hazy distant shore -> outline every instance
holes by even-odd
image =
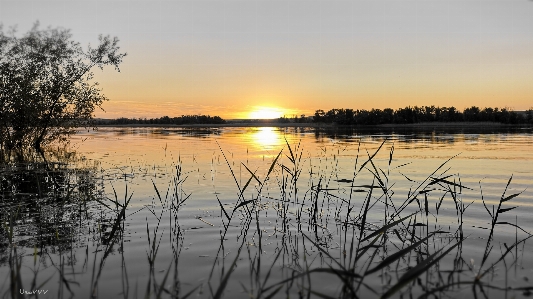
[[[123,127],[127,128],[142,127],[167,127],[184,128],[221,127],[282,127],[302,127],[325,128],[343,127],[372,128],[444,128],[470,128],[474,127],[479,128],[488,127],[492,128],[505,127],[516,127],[517,125],[505,124],[494,122],[426,122],[406,124],[391,124],[369,125],[339,125],[328,123],[293,123],[271,122],[230,122],[232,123],[218,124],[185,124],[181,125],[165,124],[125,124],[99,125],[96,127]]]
[[[313,123],[292,123],[270,122],[261,122],[255,123],[245,122],[241,123],[237,122],[236,123],[214,124],[185,124],[181,125],[169,124],[123,124],[103,125],[99,125],[96,127],[167,127],[184,128],[219,127],[335,127],[335,124]]]

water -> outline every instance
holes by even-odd
[[[66,284],[76,297],[128,297],[143,296],[149,284],[152,291],[163,283],[166,291],[202,297],[214,296],[235,259],[236,266],[224,290],[226,298],[248,298],[250,294],[265,296],[277,289],[279,283],[313,269],[350,268],[351,240],[360,238],[357,227],[347,228],[346,223],[361,223],[360,210],[364,210],[367,197],[371,199],[365,227],[367,235],[384,225],[383,221],[397,212],[402,217],[419,212],[393,228],[372,261],[371,249],[357,266],[357,272],[376,266],[381,259],[399,250],[411,231],[420,238],[435,230],[447,231],[431,238],[418,250],[405,255],[400,262],[391,266],[395,271],[380,271],[367,278],[357,292],[361,296],[379,297],[369,289],[380,292],[393,286],[402,274],[432,253],[455,244],[460,232],[468,238],[441,260],[439,271],[451,271],[463,281],[471,281],[504,253],[514,242],[528,237],[533,230],[532,210],[533,158],[531,129],[479,130],[451,129],[429,130],[330,130],[311,128],[262,128],[101,128],[96,132],[81,132],[72,138],[71,145],[82,159],[78,159],[78,168],[91,169],[101,198],[111,207],[116,205],[108,199],[124,202],[131,197],[125,216],[123,237],[108,251],[101,238],[102,232],[110,232],[117,214],[108,209],[94,208],[93,215],[68,248],[41,255],[40,263],[34,263],[34,246],[21,246],[23,284],[28,290],[37,272],[40,282],[52,277],[42,288],[50,290],[50,298],[71,296]],[[531,240],[526,240],[514,249],[484,277],[485,284],[500,288],[530,286],[533,276]],[[342,289],[342,280],[327,271],[298,277],[282,285],[276,296],[297,296],[313,290],[335,297],[352,292]],[[482,260],[490,230],[493,205],[497,208],[501,198],[517,193],[521,194],[502,204],[501,209],[520,207],[499,213],[498,223],[494,231],[493,248],[485,265]],[[443,285],[435,271],[421,275],[428,290]],[[456,285],[449,293],[472,294],[470,285],[463,287]],[[422,294],[420,287],[405,286],[402,292]],[[488,294],[497,297],[505,293],[486,286]],[[3,261],[0,276],[8,275],[10,270]],[[151,272],[149,259],[155,251],[155,260]],[[457,206],[464,210],[461,226]],[[524,295],[523,289],[511,293],[519,297]],[[380,182],[389,193],[376,188]],[[400,212],[408,198],[413,200]],[[419,223],[415,230],[407,223]],[[4,293],[10,286],[4,285],[0,288]],[[315,288],[317,282],[325,282],[320,288]],[[177,209],[170,204],[184,203]],[[427,198],[428,217],[424,212]],[[364,163],[375,153],[371,163]],[[292,179],[295,174],[298,178],[296,185]],[[235,209],[238,203],[249,202]]]
[[[143,198],[154,196],[152,181],[164,188],[168,185],[169,177],[173,174],[175,166],[179,160],[188,177],[186,187],[195,201],[202,201],[201,206],[218,207],[217,201],[213,202],[215,194],[228,199],[235,195],[236,186],[222,152],[224,152],[240,184],[244,184],[250,176],[243,164],[254,170],[258,169],[258,176],[263,175],[277,154],[284,149],[283,159],[289,154],[285,140],[294,147],[299,143],[303,153],[301,165],[307,168],[312,165],[313,169],[334,170],[334,179],[352,179],[357,155],[361,160],[367,158],[367,150],[371,155],[386,138],[385,146],[375,158],[385,168],[389,157],[390,146],[394,146],[393,161],[391,168],[410,163],[392,171],[392,180],[401,183],[407,181],[402,174],[416,181],[423,180],[445,161],[452,158],[446,168],[450,168],[449,173],[455,174],[468,186],[476,190],[470,195],[478,198],[480,181],[487,200],[493,203],[499,199],[509,178],[513,176],[513,187],[519,191],[531,186],[533,153],[530,149],[533,142],[532,132],[517,133],[513,132],[466,134],[454,134],[435,132],[342,132],[345,134],[329,134],[313,128],[267,128],[184,129],[134,128],[102,128],[98,132],[79,134],[73,142],[88,159],[98,161],[102,170],[113,182],[125,177],[124,181],[129,182],[136,194],[133,205]],[[526,194],[517,199],[521,205],[531,205]],[[309,168],[303,171],[302,181],[307,179]],[[124,188],[126,184],[116,184],[116,188]],[[395,191],[407,192],[404,188]],[[336,165],[332,165],[334,157]]]

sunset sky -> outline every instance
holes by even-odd
[[[357,109],[392,108],[419,105],[454,106],[461,109],[474,105],[482,107],[493,106],[524,110],[533,106],[533,1],[524,0],[484,1],[442,1],[438,0],[406,1],[295,1],[291,0],[143,1],[10,1],[0,0],[0,21],[6,29],[17,24],[19,35],[24,34],[38,20],[43,28],[48,26],[70,28],[75,40],[83,44],[96,44],[99,34],[118,36],[122,50],[128,53],[118,74],[111,68],[94,70],[103,92],[111,100],[103,105],[107,113],[99,112],[95,116],[104,118],[177,116],[184,114],[209,114],[229,118],[248,118],[254,110],[263,110],[267,116],[302,114],[312,115],[316,109],[347,108]]]

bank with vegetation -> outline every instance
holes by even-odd
[[[219,116],[201,115],[181,115],[183,116],[173,117],[165,116],[158,118],[127,118],[123,117],[115,119],[96,119],[95,122],[96,125],[127,125],[131,124],[140,125],[150,125],[154,124],[157,125],[162,124],[173,125],[196,124],[223,124],[227,122]]]
[[[93,122],[98,126],[129,125],[200,125],[233,126],[243,125],[250,126],[262,126],[266,125],[281,126],[303,124],[311,126],[318,126],[322,124],[335,125],[394,125],[417,124],[460,125],[464,123],[469,125],[528,124],[533,124],[533,109],[522,111],[515,111],[505,108],[481,108],[474,106],[461,111],[454,107],[418,106],[395,109],[390,108],[365,110],[366,109],[332,109],[328,111],[317,110],[313,116],[300,115],[291,117],[285,116],[275,119],[238,119],[226,120],[219,116],[201,115],[185,115],[174,117],[165,116],[158,118],[129,118],[123,117],[115,119],[97,119]]]
[[[284,123],[304,123],[308,122],[323,123],[328,123],[342,125],[370,125],[393,124],[405,124],[428,123],[437,122],[441,123],[480,122],[487,122],[507,124],[533,124],[533,109],[529,109],[525,111],[514,111],[507,108],[496,108],[486,107],[482,109],[478,107],[474,106],[466,108],[462,111],[454,107],[418,106],[409,106],[395,110],[390,108],[365,110],[366,109],[332,109],[328,111],[320,110],[316,110],[312,117],[306,117],[305,115],[290,117],[281,117],[276,121]]]

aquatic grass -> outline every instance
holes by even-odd
[[[192,282],[185,277],[187,285],[181,285],[179,272],[184,270],[179,264],[183,241],[188,237],[181,227],[178,216],[191,195],[182,190],[188,176],[183,173],[180,159],[165,194],[152,178],[154,196],[151,204],[133,212],[129,205],[134,193],[129,193],[127,185],[123,200],[119,200],[113,186],[112,198],[96,198],[103,216],[98,219],[98,230],[92,231],[98,236],[91,270],[87,245],[84,269],[92,271],[91,298],[99,297],[98,283],[106,260],[113,258],[114,246],[119,245],[123,298],[136,297],[139,289],[144,298],[184,298],[194,296],[217,298],[232,298],[236,296],[259,298],[298,297],[304,298],[437,297],[465,294],[465,287],[470,288],[472,295],[495,296],[487,292],[526,292],[533,289],[527,286],[503,285],[494,278],[495,273],[508,273],[510,268],[519,264],[519,246],[522,246],[522,259],[531,234],[517,222],[502,217],[515,211],[508,205],[523,192],[507,194],[512,188],[512,178],[508,181],[497,207],[488,208],[481,191],[481,201],[490,218],[490,227],[480,266],[469,262],[461,247],[471,239],[466,226],[469,207],[475,203],[463,201],[463,193],[471,188],[463,184],[459,175],[450,173],[445,161],[434,171],[420,180],[409,178],[405,173],[399,173],[412,185],[407,195],[396,194],[392,174],[408,163],[396,165],[394,143],[390,146],[385,159],[379,160],[389,141],[383,140],[374,152],[357,153],[351,178],[340,178],[338,166],[340,150],[332,153],[325,147],[320,158],[305,157],[299,143],[295,147],[285,140],[285,144],[264,167],[253,168],[247,163],[238,164],[247,176],[243,181],[237,180],[232,164],[218,145],[236,185],[234,201],[224,202],[215,194],[213,201],[220,209],[220,217],[184,215],[202,220],[211,228],[219,227],[220,238],[210,271],[203,282]],[[149,212],[146,222],[146,252],[147,278],[132,285],[126,266],[124,248],[125,223],[130,216],[141,210]],[[75,280],[67,276],[66,263],[60,252],[59,259],[53,261],[63,287],[74,292]],[[505,226],[515,227],[514,242],[501,243],[497,253],[497,228]],[[17,237],[17,223],[10,225],[7,216],[1,216],[3,235],[11,233],[15,242]],[[72,199],[76,197],[75,187],[66,185],[65,194]],[[442,222],[441,215],[454,211],[452,223]],[[63,239],[60,222],[54,222],[57,239]],[[174,254],[164,261],[160,252],[171,248]],[[155,271],[156,264],[164,263],[163,275]],[[17,260],[10,256],[16,279]],[[168,241],[164,238],[168,221]],[[68,202],[61,200],[58,206],[63,206]],[[502,263],[505,270],[497,269]],[[236,279],[244,274],[245,280]],[[245,293],[235,293],[238,288]],[[309,159],[309,171],[305,168]]]
[[[68,296],[63,290],[67,290],[72,297],[75,293],[73,286],[79,286],[79,282],[69,276],[76,275],[74,265],[75,257],[73,253],[76,234],[83,234],[87,232],[95,234],[92,238],[96,241],[96,249],[94,255],[90,286],[92,299],[98,297],[98,282],[104,270],[105,261],[115,252],[114,246],[120,242],[119,250],[123,254],[124,245],[123,241],[124,225],[132,196],[128,191],[127,184],[123,202],[119,201],[116,192],[113,187],[114,199],[104,197],[94,186],[96,178],[87,174],[87,170],[70,169],[53,166],[47,167],[34,163],[11,166],[1,172],[2,201],[0,203],[1,237],[0,244],[4,245],[4,236],[7,241],[6,248],[12,253],[5,259],[11,266],[12,281],[9,288],[13,298],[21,297],[22,281],[27,280],[22,277],[21,264],[24,256],[17,254],[17,248],[33,246],[33,279],[27,287],[34,289],[44,287],[54,274],[43,281],[38,279],[39,267],[35,268],[39,256],[39,266],[44,263],[49,263],[57,275],[59,282],[56,297],[61,298]],[[123,272],[126,277],[123,287],[125,299],[128,297],[127,273]],[[89,255],[87,245],[86,250],[86,258],[82,268],[87,267]],[[23,238],[29,231],[36,230],[32,238]],[[184,203],[183,199],[175,204],[176,210]],[[24,182],[35,180],[34,188]],[[91,229],[90,218],[94,216],[94,225]],[[77,222],[78,228],[74,227]]]
[[[133,195],[133,192],[128,196],[128,190],[126,184],[126,191],[124,197],[124,204],[119,203],[117,194],[113,186],[113,188],[115,199],[111,200],[115,205],[115,210],[111,209],[107,204],[106,207],[115,213],[112,227],[110,232],[104,232],[104,234],[100,235],[100,241],[97,245],[95,253],[91,279],[91,297],[97,297],[98,283],[104,268],[106,259],[107,259],[113,250],[114,246],[118,241],[123,239],[124,223],[126,215],[126,211]],[[104,252],[100,260],[98,268],[96,266],[97,255],[96,254],[100,245],[105,245]],[[97,268],[98,272],[96,272]]]
[[[180,287],[178,273],[178,262],[181,251],[183,237],[181,228],[178,219],[178,213],[191,194],[188,194],[183,191],[183,184],[186,180],[187,176],[183,177],[181,161],[181,157],[178,157],[178,162],[175,166],[176,171],[171,180],[171,184],[167,190],[165,197],[163,198],[155,182],[152,179],[152,184],[161,208],[161,210],[159,214],[149,206],[145,206],[157,220],[151,234],[150,232],[148,219],[146,219],[146,231],[149,250],[147,253],[147,259],[149,266],[149,273],[146,285],[144,298],[152,298],[152,294],[157,298],[161,298],[165,294],[172,296],[177,298],[181,290]],[[172,247],[173,255],[166,270],[162,281],[158,284],[154,268],[157,257],[164,233],[164,229],[160,234],[159,229],[166,213],[168,213],[169,227],[169,241]],[[172,288],[168,289],[165,285],[170,276],[171,269],[174,267]],[[179,298],[187,298],[202,285],[200,285]],[[155,207],[154,202],[151,206]]]
[[[458,237],[462,235],[462,217],[469,205],[463,204],[459,196],[464,186],[451,180],[448,174],[436,176],[436,171],[410,192],[408,204],[395,208],[389,181],[393,149],[388,160],[388,171],[383,171],[372,160],[377,153],[367,155],[369,161],[364,162],[370,167],[359,167],[359,171],[368,170],[373,178],[373,184],[356,184],[357,172],[351,181],[350,198],[344,199],[332,193],[341,189],[327,186],[327,177],[321,175],[317,177],[318,182],[311,185],[311,196],[304,195],[304,201],[294,195],[296,188],[292,189],[299,180],[294,180],[295,173],[302,172],[298,169],[294,170],[295,155],[287,141],[289,155],[285,156],[292,165],[287,165],[280,161],[281,151],[272,161],[263,180],[246,165],[242,164],[250,177],[242,187],[238,186],[238,199],[228,211],[217,196],[223,222],[220,245],[210,276],[213,276],[217,260],[225,258],[224,247],[225,237],[237,212],[242,211],[241,226],[241,242],[236,255],[227,269],[221,268],[219,285],[212,289],[210,280],[208,284],[211,297],[218,298],[222,297],[239,262],[240,253],[245,243],[249,250],[250,278],[250,289],[241,284],[243,289],[259,298],[273,298],[284,288],[287,295],[294,285],[298,285],[299,293],[306,297],[315,296],[326,298],[338,297],[313,288],[313,277],[318,274],[329,274],[337,278],[342,286],[340,297],[361,297],[359,287],[364,286],[367,291],[378,296],[378,292],[364,282],[396,263],[396,269],[405,262],[404,257],[413,255],[420,256],[420,249],[424,249],[425,258],[421,259],[417,267],[412,268],[399,277],[397,281],[382,294],[384,298],[403,292],[405,287],[422,275],[426,274],[425,281],[429,280],[429,271],[463,243],[463,238],[430,252],[429,243],[436,235],[448,233],[441,230],[429,231],[429,217],[431,213],[428,199],[428,195],[439,190],[432,188],[436,185],[445,190],[435,205],[435,212],[437,216],[446,195],[451,196],[456,208],[459,226]],[[283,253],[287,252],[286,243],[278,251],[273,261],[265,272],[261,271],[263,250],[260,215],[262,207],[260,203],[262,199],[273,200],[278,205],[279,219],[283,225],[282,230],[275,230],[282,234],[283,241],[294,238],[287,227],[295,227],[298,235],[312,244],[332,264],[316,267],[307,263],[307,256],[311,253],[304,247],[303,252],[305,265],[300,273],[281,280],[271,274]],[[336,205],[345,206],[347,213],[343,222],[338,222],[346,229],[343,248],[349,249],[350,261],[348,269],[330,252],[330,244],[319,235],[327,228],[321,224],[323,212],[329,213],[328,205],[322,198],[338,200]],[[275,171],[279,170],[276,175],[281,196],[277,198],[263,195],[262,190],[269,185],[268,177]],[[383,204],[385,212],[385,220],[382,225],[377,227],[368,221],[372,210],[379,204]],[[169,267],[159,287],[153,278],[154,287],[147,286],[146,297],[152,292],[157,297],[170,293],[163,286],[168,277]],[[351,204],[352,196],[358,189],[367,191],[359,215],[351,215],[357,210]],[[380,252],[384,252],[392,237],[396,238],[406,245],[388,255],[381,256]],[[248,233],[253,227],[257,241],[257,252],[253,258],[249,246],[245,241]],[[427,293],[438,293],[467,283],[459,281],[447,285],[448,288],[425,286]],[[309,236],[299,228],[305,215],[307,214],[313,237]],[[257,182],[256,194],[250,199],[245,199],[244,194],[253,181]],[[418,211],[405,216],[400,216],[401,211],[412,205],[416,202]],[[298,208],[294,214],[296,222],[294,223],[288,218],[292,208],[297,203]],[[153,183],[160,205],[166,205],[158,189]],[[151,252],[156,253],[155,238],[149,237]],[[154,236],[163,215],[152,213],[158,220]],[[424,222],[416,221],[417,214],[423,218]],[[450,275],[461,275],[454,269]],[[338,215],[341,208],[337,207],[334,213]],[[188,293],[190,295],[201,286],[198,286]],[[424,236],[418,236],[416,232],[424,232]],[[501,260],[511,251],[507,250]],[[380,190],[382,194],[376,194],[375,190]],[[295,281],[303,279],[301,284]],[[347,234],[350,229],[352,237]],[[229,161],[225,161],[231,169]],[[279,282],[267,283],[272,280]]]
[[[65,291],[72,296],[76,293],[73,287],[79,286],[79,282],[71,277],[78,274],[74,268],[76,257],[74,253],[76,247],[82,239],[81,235],[94,233],[98,243],[96,252],[101,251],[98,247],[103,244],[105,246],[99,268],[96,267],[97,256],[95,255],[91,286],[95,291],[99,276],[101,275],[105,259],[111,254],[114,243],[122,236],[117,236],[123,229],[123,222],[130,198],[120,204],[117,199],[109,201],[115,203],[115,209],[105,203],[96,187],[96,177],[90,173],[95,169],[88,168],[80,169],[67,167],[67,163],[50,163],[46,167],[37,162],[8,166],[2,173],[2,215],[9,215],[13,218],[9,232],[10,248],[29,247],[33,249],[33,280],[26,286],[33,290],[44,287],[54,274],[43,281],[37,278],[42,265],[48,265],[43,268],[55,269],[58,279],[57,298],[68,296]],[[11,209],[16,201],[21,213],[3,213],[4,209]],[[4,193],[6,181],[13,192]],[[117,218],[110,220],[108,212],[116,213]],[[89,255],[87,250],[86,259],[82,267],[86,267]],[[33,182],[33,186],[25,182]],[[95,226],[91,227],[93,219]],[[14,291],[20,292],[22,288]]]
[[[325,228],[319,225],[319,215],[324,212],[319,207],[320,193],[329,198],[337,197],[329,192],[339,188],[322,188],[323,175],[318,178],[318,183],[311,186],[313,193],[308,204],[309,225],[313,228],[313,239],[302,232],[298,232],[333,263],[329,268],[307,268],[304,272],[263,288],[261,294],[269,291],[280,285],[294,282],[296,278],[305,277],[309,281],[311,273],[331,273],[337,275],[346,293],[341,296],[358,297],[356,293],[366,277],[379,272],[395,263],[402,264],[403,257],[415,253],[420,254],[419,248],[424,248],[426,257],[419,261],[418,265],[399,277],[398,281],[382,294],[383,299],[389,297],[400,291],[412,281],[425,273],[427,282],[430,277],[430,270],[462,244],[466,238],[463,234],[463,216],[471,203],[465,205],[459,197],[463,189],[472,189],[460,183],[449,180],[453,175],[446,175],[447,169],[442,174],[436,175],[453,157],[444,162],[432,173],[410,191],[406,200],[399,207],[395,209],[389,182],[394,146],[390,149],[387,171],[382,170],[372,161],[385,142],[383,142],[375,153],[367,155],[368,159],[360,166],[356,166],[353,180],[348,180],[351,184],[349,199],[338,198],[341,205],[348,205],[345,220],[341,222],[345,230],[344,256],[349,256],[351,268],[346,268],[329,253],[328,244],[321,242],[318,231]],[[435,236],[449,234],[449,232],[439,229],[429,232],[429,219],[431,215],[436,219],[446,195],[450,196],[455,204],[458,220],[457,240],[448,244],[444,244],[433,252],[429,251],[429,241],[435,242]],[[290,178],[294,174],[288,166],[280,163],[280,170],[282,177],[279,184],[281,197],[277,202],[281,205],[280,214],[282,222],[287,219],[288,204],[298,202],[298,197],[291,201],[285,199],[287,185],[283,173],[287,173]],[[367,218],[370,212],[379,201],[385,206],[385,220],[383,226],[376,228],[368,227]],[[407,245],[382,259],[377,265],[372,265],[380,250],[385,250],[386,241],[393,236]],[[350,205],[354,192],[362,188],[368,189],[363,205],[356,219],[349,216],[355,208]],[[371,174],[375,183],[368,185],[355,185],[357,174],[366,168]],[[435,215],[430,210],[428,194],[444,189],[435,204]],[[417,203],[418,211],[402,217],[399,214],[413,203]],[[368,254],[364,272],[355,272],[360,258]],[[304,289],[310,294],[325,298],[332,297],[314,290],[309,283],[309,287]],[[300,213],[295,213],[299,225],[304,214],[304,204],[301,204]],[[291,146],[287,143],[289,155],[285,156],[292,162],[295,160]],[[352,228],[354,233],[358,229],[358,238],[349,238],[348,228]],[[251,175],[245,186],[258,176],[247,167],[246,168]],[[229,222],[231,218],[220,202],[221,211]],[[372,193],[378,187],[383,194],[376,197]],[[411,218],[419,214],[424,220],[424,223]],[[425,231],[425,236],[418,237],[415,231]],[[449,276],[461,274],[453,269]],[[257,265],[253,259],[254,269],[258,274]],[[513,209],[509,208],[501,210],[501,214]],[[282,233],[288,233],[284,224]],[[500,257],[502,261],[509,250]],[[354,286],[353,278],[359,278]],[[393,235],[389,235],[387,230],[391,230]],[[245,204],[254,202],[244,200]],[[449,287],[460,285],[452,283]],[[404,223],[409,218],[409,225]],[[438,190],[433,187],[440,186]],[[388,213],[390,207],[393,211]],[[261,188],[265,185],[260,183]]]

